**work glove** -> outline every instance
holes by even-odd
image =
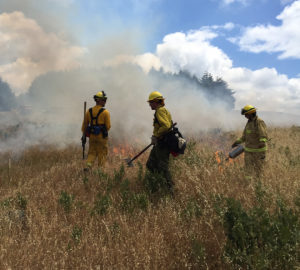
[[[81,139],[82,144],[85,144],[86,142],[86,137],[84,136],[82,136]]]
[[[233,148],[239,145],[239,143],[235,142],[232,144],[232,148]]]
[[[156,136],[153,135],[151,138],[151,143],[154,145],[156,145],[158,140]]]

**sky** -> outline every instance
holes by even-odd
[[[67,72],[76,74],[99,70],[104,67],[114,69],[127,64],[138,66],[146,75],[151,69],[160,70],[167,74],[176,74],[183,71],[200,78],[207,72],[226,81],[233,91],[236,100],[235,109],[239,110],[248,103],[256,106],[258,110],[288,113],[300,115],[300,0],[123,0],[21,0],[0,0],[0,78],[9,85],[15,96],[19,97],[29,92],[41,82],[41,78],[50,74],[66,74]],[[116,72],[109,75],[111,80],[121,79]],[[152,89],[143,89],[142,95],[147,96]],[[171,95],[170,90],[154,89]],[[68,87],[73,79],[69,76]],[[71,87],[66,94],[73,93]],[[91,94],[96,89],[89,89]],[[126,90],[129,96],[131,90]]]

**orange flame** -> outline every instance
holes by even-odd
[[[218,164],[218,168],[220,172],[223,172],[224,170],[224,166],[227,167],[235,163],[237,160],[232,159],[228,157],[229,158],[223,159],[225,158],[222,152],[220,151],[216,151],[215,153],[215,157],[216,161]],[[225,161],[227,162],[224,162]]]
[[[129,155],[133,150],[132,149],[129,145],[124,145],[122,146],[115,146],[112,148],[112,152],[116,155],[118,155],[122,157]]]
[[[221,165],[221,158],[219,154],[220,153],[222,153],[220,151],[216,151],[215,154],[215,158],[218,164],[218,169],[221,174],[223,171],[223,169]]]
[[[218,164],[222,163],[221,162],[221,159],[219,155],[220,151],[216,151],[215,154],[215,158]]]

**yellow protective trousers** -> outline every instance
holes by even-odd
[[[87,162],[86,163],[88,167],[91,167],[97,158],[98,158],[98,165],[99,167],[104,165],[106,161],[108,152],[108,139],[106,138],[102,138],[102,136],[96,139],[90,138],[89,141],[89,146]]]
[[[245,168],[245,174],[246,178],[253,178],[257,180],[259,179],[263,172],[263,168],[265,164],[266,152],[245,152],[244,156]]]

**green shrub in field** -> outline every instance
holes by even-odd
[[[189,221],[193,218],[198,218],[202,216],[202,211],[199,200],[196,199],[198,198],[191,198],[187,203],[183,210],[181,212],[181,216],[184,220]]]
[[[18,207],[22,210],[26,210],[27,205],[27,201],[26,198],[25,198],[19,193],[18,193],[15,200],[16,200],[16,203]]]
[[[7,226],[11,228],[11,226],[15,226],[15,225],[20,228],[24,231],[28,231],[27,216],[26,212],[27,204],[27,200],[19,191],[15,197],[10,197],[0,202],[0,227],[5,227]],[[4,210],[3,213],[1,210]]]
[[[61,191],[60,197],[58,201],[59,203],[63,208],[66,213],[69,213],[72,207],[73,202],[74,200],[74,196],[64,191]]]
[[[95,213],[99,215],[104,215],[106,214],[109,207],[111,203],[111,201],[110,196],[106,194],[107,195],[103,195],[100,193],[97,194],[97,199],[95,200],[94,205],[92,212],[93,215]]]
[[[114,174],[111,178],[108,174],[104,173],[99,169],[98,172],[99,180],[105,184],[106,188],[105,188],[107,192],[109,192],[114,188],[120,185],[120,184],[124,178],[125,174],[125,171],[123,163],[118,170],[114,170]]]
[[[157,172],[154,173],[147,171],[144,177],[143,184],[145,188],[147,193],[154,193],[158,191],[160,191],[164,193],[168,192],[168,187],[166,179],[163,175]]]
[[[119,169],[118,171],[114,171],[114,175],[113,180],[112,179],[114,185],[117,185],[121,183],[124,178],[125,174],[125,172],[124,165],[122,164]]]
[[[11,197],[1,202],[0,201],[0,206],[5,207],[15,208],[25,211],[27,207],[27,200],[22,194],[18,192],[16,196],[17,197]]]
[[[128,179],[125,179],[122,183],[120,187],[121,203],[121,209],[126,211],[129,212],[133,212],[134,208],[135,208],[134,195],[130,188],[129,181]]]
[[[139,193],[135,195],[135,199],[137,207],[142,210],[146,211],[148,207],[149,203],[149,201],[148,196],[144,193]]]
[[[275,205],[275,210],[271,211],[267,209],[267,205],[261,194],[267,197],[258,185],[256,194],[257,198],[257,204],[252,208],[247,210],[243,208],[240,202],[232,198],[227,198],[223,200],[223,204],[224,210],[218,213],[222,213],[223,223],[225,233],[227,240],[224,252],[225,258],[234,265],[247,269],[292,269],[296,266],[299,253],[299,244],[300,220],[298,214],[293,210],[286,207],[282,200],[278,200]]]
[[[14,200],[15,199],[11,197],[9,198],[8,198],[0,202],[1,209],[2,208],[6,208],[11,206]]]
[[[148,207],[149,201],[147,195],[143,193],[135,193],[130,186],[130,183],[128,179],[124,179],[125,173],[124,165],[121,165],[119,170],[115,170],[113,176],[111,177],[107,175],[99,175],[100,179],[106,181],[104,184],[105,186],[106,195],[102,195],[100,192],[97,196],[97,200],[94,202],[94,206],[92,210],[92,214],[96,213],[97,214],[102,215],[106,214],[108,209],[111,204],[110,196],[108,195],[113,189],[119,191],[120,193],[121,200],[120,204],[120,208],[124,211],[129,213],[133,213],[135,209],[139,209],[146,210]],[[143,168],[141,164],[139,164],[139,169],[137,177],[137,181],[140,182],[143,176]]]
[[[136,163],[138,164],[138,171],[137,180],[138,182],[142,182],[144,177],[143,164],[142,166],[141,162]]]
[[[75,226],[72,231],[71,236],[71,237],[76,244],[78,244],[80,242],[82,234],[82,228],[81,228],[77,226]]]
[[[129,213],[133,213],[135,209],[138,209],[147,210],[149,202],[148,197],[145,193],[136,193],[130,189],[130,183],[128,179],[125,179],[121,184],[120,188],[121,200],[121,209]]]
[[[197,239],[193,238],[191,241],[192,255],[193,258],[196,262],[199,269],[204,269],[204,267],[207,268],[207,265],[205,265],[206,257],[206,253],[205,248]]]
[[[113,239],[117,238],[120,234],[120,226],[115,220],[112,225],[109,227],[110,231],[111,234]]]
[[[99,178],[99,182],[100,180],[102,183],[103,180],[107,181],[108,176],[109,178],[108,174],[101,170],[103,169],[99,168],[98,167],[97,172]]]

